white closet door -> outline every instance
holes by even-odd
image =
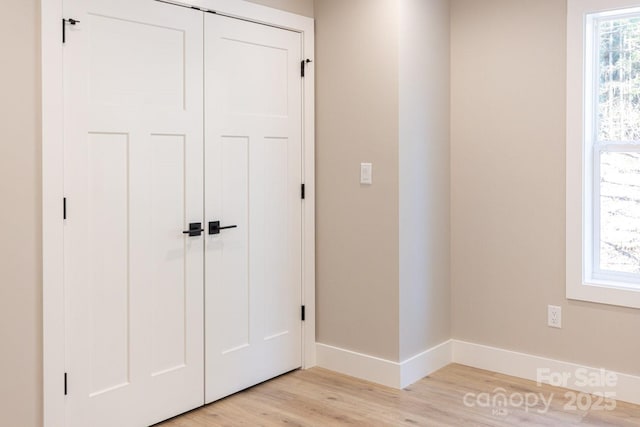
[[[64,49],[65,87],[65,194],[67,198],[67,219],[65,225],[66,367],[68,374],[67,425],[77,427],[137,427],[146,426],[204,404],[203,315],[203,236],[191,237],[182,233],[192,223],[203,222],[203,59],[203,13],[148,0],[64,0],[65,17],[81,21],[75,25],[67,24]]]
[[[207,222],[219,221],[221,227],[237,225],[206,236],[205,334],[206,338],[206,402],[212,401],[299,367],[301,363],[301,167],[301,130],[302,80],[300,74],[301,38],[298,33],[212,14],[205,14],[205,215]]]

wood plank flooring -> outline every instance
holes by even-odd
[[[564,395],[569,390],[548,386],[538,387],[535,382],[459,365],[453,363],[404,390],[395,390],[319,368],[295,371],[158,425],[164,427],[270,426],[463,426],[640,426],[640,406],[617,402],[614,410],[576,410],[565,407],[571,401]],[[513,405],[492,407],[487,399],[501,392],[512,399]],[[520,399],[530,399],[528,408]],[[544,401],[550,402],[546,411]]]

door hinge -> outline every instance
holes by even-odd
[[[67,201],[66,197],[64,198],[63,199],[63,220],[66,220],[67,218]]]
[[[310,63],[313,61],[309,59],[306,59],[301,61],[301,77],[305,77],[305,68],[306,64]]]
[[[66,43],[66,25],[67,23],[73,26],[81,22],[72,18],[68,19],[63,18],[62,21],[62,43]]]
[[[68,380],[68,375],[65,371],[64,376],[64,395],[66,396],[68,393],[68,385],[67,378]]]
[[[305,199],[305,184],[301,184],[301,199]]]
[[[305,307],[303,304],[301,307],[301,320],[304,321],[305,321]]]

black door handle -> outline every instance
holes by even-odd
[[[200,236],[203,231],[204,233],[204,229],[202,227],[201,223],[197,222],[199,223],[190,223],[189,226],[189,230],[185,231],[183,231],[183,234],[188,234],[190,238],[191,237]]]
[[[224,226],[220,227],[220,221],[212,221],[214,222],[209,222],[209,234],[211,235],[220,234],[220,230],[235,228],[237,228],[237,225]]]

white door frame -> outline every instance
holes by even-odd
[[[42,115],[42,161],[43,269],[43,375],[44,427],[59,427],[65,425],[64,374],[65,361],[63,239],[63,222],[62,217],[64,192],[63,179],[64,170],[63,157],[63,53],[61,39],[61,24],[63,16],[63,0],[41,0]],[[303,83],[303,176],[306,194],[303,203],[302,303],[306,309],[306,319],[303,325],[302,349],[303,369],[316,365],[315,340],[315,227],[314,70],[313,63],[307,66]],[[170,0],[174,4],[193,6],[225,15],[295,31],[301,33],[303,57],[314,60],[314,19],[243,1],[233,0]]]

